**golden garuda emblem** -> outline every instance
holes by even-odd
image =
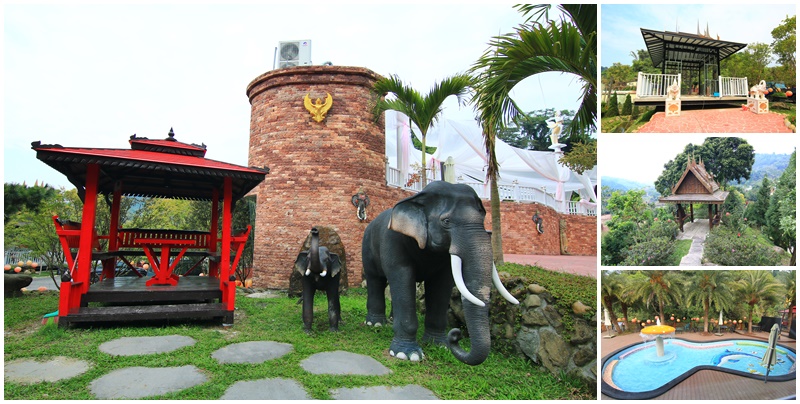
[[[332,96],[326,92],[327,96],[324,102],[318,97],[314,103],[310,98],[308,93],[305,97],[304,102],[305,107],[311,114],[313,119],[317,122],[321,122],[325,118],[326,114],[331,107],[333,102]]]

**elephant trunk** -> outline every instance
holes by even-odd
[[[490,329],[489,306],[493,264],[490,238],[481,227],[481,234],[462,237],[458,237],[452,241],[451,246],[452,268],[455,281],[462,293],[462,303],[467,327],[471,343],[470,351],[466,351],[457,343],[461,337],[461,329],[452,329],[448,335],[448,345],[453,355],[460,361],[469,365],[477,365],[482,363],[488,356],[490,349]],[[468,241],[459,244],[459,239]]]
[[[314,226],[311,230],[311,241],[308,255],[309,259],[308,270],[306,271],[306,275],[310,275],[312,273],[319,275],[323,270],[320,260],[319,247],[319,230]]]

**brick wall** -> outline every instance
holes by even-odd
[[[371,88],[378,75],[366,68],[337,66],[309,66],[269,71],[255,79],[246,87],[251,106],[251,120],[248,164],[252,166],[268,166],[271,170],[263,183],[253,191],[257,196],[254,260],[254,283],[257,287],[288,288],[290,276],[297,253],[312,226],[330,226],[338,233],[345,247],[350,286],[361,283],[361,240],[369,220],[411,193],[386,186],[385,173],[386,166],[384,124],[382,120],[375,122],[370,107],[375,103]],[[504,252],[520,254],[559,254],[557,221],[549,219],[558,216],[552,209],[540,207],[545,213],[545,234],[537,235],[531,221],[533,204],[503,203],[503,220]],[[596,254],[596,231],[595,218],[569,217],[567,228],[571,254]],[[333,97],[333,105],[322,122],[315,122],[304,106],[303,99],[308,93],[312,100],[324,99],[328,93]],[[367,221],[359,222],[350,197],[362,190],[371,198]],[[487,229],[491,222],[487,216]]]

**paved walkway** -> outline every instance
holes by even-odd
[[[751,112],[733,108],[726,109],[690,110],[683,110],[680,116],[667,118],[664,112],[659,112],[654,115],[649,122],[638,129],[636,133],[793,133],[784,123],[784,115],[771,112],[767,114],[758,115]]]
[[[772,381],[765,383],[761,380],[710,370],[702,370],[692,375],[655,399],[662,400],[770,400],[785,398],[796,394],[796,380],[781,382]],[[712,333],[707,334],[691,332],[679,334],[675,337],[693,341],[704,342],[735,338],[740,339],[755,339],[767,342],[769,332],[759,332],[751,334],[746,334],[738,331],[734,333],[725,333],[721,336],[717,336]],[[638,333],[617,335],[613,338],[601,338],[600,346],[601,364],[601,372],[603,367],[602,359],[619,349],[638,343],[642,343],[642,339]],[[796,350],[796,340],[789,339],[785,332],[777,343],[790,348]],[[613,398],[601,394],[601,400],[613,400]],[[608,333],[603,331],[604,336]]]
[[[597,278],[597,256],[593,256],[545,255],[528,255],[504,254],[504,260],[508,262],[527,265],[534,265],[554,271]]]
[[[177,367],[129,367],[117,369],[90,382],[89,389],[97,399],[129,399],[156,398],[161,395],[179,391],[207,382],[208,378],[204,370],[192,365]],[[43,363],[32,359],[20,359],[4,363],[4,377],[6,381],[24,384],[33,384],[63,380],[78,376],[90,370],[92,365],[84,361],[63,357],[57,357]],[[368,356],[341,351],[315,353],[300,362],[300,366],[309,373],[346,377],[357,375],[377,377],[393,373],[376,360]],[[264,378],[266,379],[234,381],[219,399],[275,400],[310,399],[303,385],[295,380],[280,378]],[[124,337],[101,344],[99,350],[113,356],[151,355],[183,349],[189,349],[196,344],[193,338],[178,335],[152,337]],[[268,341],[251,341],[231,344],[212,352],[211,356],[219,365],[229,365],[261,363],[281,357],[293,351],[291,344]],[[329,392],[334,399],[343,400],[370,399],[375,400],[437,400],[435,393],[418,385],[400,386],[377,386],[333,389]],[[153,345],[160,349],[153,350]]]
[[[705,239],[709,232],[708,219],[697,219],[692,223],[684,223],[684,232],[679,234],[677,238],[679,240],[691,239],[692,243],[689,252],[681,259],[680,266],[701,266]]]

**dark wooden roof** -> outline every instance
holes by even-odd
[[[701,35],[680,32],[658,31],[640,28],[644,40],[654,66],[658,67],[666,60],[681,61],[685,64],[699,66],[708,63],[716,63],[715,56],[719,54],[719,62],[747,46],[747,44],[724,41]]]
[[[672,195],[665,197],[659,198],[659,201],[665,203],[701,203],[720,204],[724,202],[729,192],[721,190],[719,185],[714,179],[713,175],[707,171],[702,161],[696,162],[690,156],[685,170],[681,177],[672,189]]]
[[[259,184],[269,172],[269,168],[257,168],[235,165],[205,158],[206,145],[187,144],[176,140],[172,129],[167,139],[155,140],[133,136],[129,140],[131,149],[119,149],[64,147],[58,144],[46,145],[38,141],[32,143],[32,149],[36,151],[38,159],[65,175],[82,196],[86,181],[87,164],[95,163],[100,166],[99,193],[106,195],[112,194],[117,183],[122,184],[122,195],[197,200],[211,200],[214,188],[219,190],[221,195],[224,178],[231,177],[233,186],[233,201],[238,200]]]

